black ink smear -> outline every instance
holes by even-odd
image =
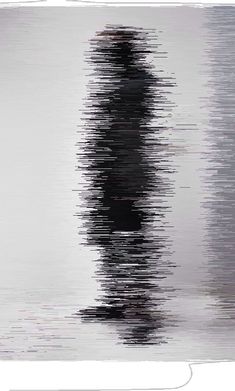
[[[87,109],[84,113],[86,124],[83,129],[86,134],[83,152],[79,157],[85,167],[86,177],[89,183],[85,193],[86,209],[78,216],[84,219],[84,225],[87,235],[87,245],[99,248],[100,258],[97,262],[98,268],[96,277],[101,285],[101,294],[96,307],[87,308],[78,312],[84,320],[97,321],[104,321],[116,324],[122,342],[128,345],[163,343],[162,330],[169,323],[161,307],[166,297],[161,297],[160,281],[169,273],[171,263],[163,260],[163,256],[167,257],[168,248],[164,228],[164,217],[168,207],[164,202],[164,197],[172,191],[170,181],[171,170],[166,159],[160,153],[162,141],[160,136],[165,127],[152,123],[164,117],[164,111],[171,106],[167,98],[167,88],[173,85],[171,78],[157,76],[153,66],[147,60],[147,56],[159,49],[153,40],[154,31],[120,26],[107,26],[106,30],[99,33],[91,42],[91,49],[88,55],[88,60],[94,69],[90,86],[90,94],[86,105]],[[159,56],[166,54],[158,52]]]

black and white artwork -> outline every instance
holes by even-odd
[[[0,360],[152,360],[157,361],[234,360],[235,314],[235,249],[234,245],[235,225],[235,141],[234,128],[235,78],[235,10],[233,6],[200,7],[188,6],[148,7],[74,6],[67,7],[0,7],[0,97],[1,101],[0,130],[1,188],[0,235],[1,239],[0,280]]]

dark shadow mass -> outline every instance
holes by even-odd
[[[166,298],[161,292],[159,281],[165,278],[170,269],[170,262],[162,259],[164,254],[167,259],[168,243],[163,224],[167,207],[163,199],[171,190],[171,171],[166,160],[158,152],[161,148],[161,138],[156,136],[164,129],[152,123],[162,117],[162,114],[170,104],[164,91],[174,84],[170,79],[159,77],[147,58],[153,51],[157,51],[158,47],[154,42],[154,32],[131,27],[115,26],[108,26],[105,30],[98,33],[91,43],[87,59],[93,67],[92,79],[89,85],[89,97],[85,115],[86,125],[83,130],[86,134],[86,140],[80,159],[86,162],[86,177],[89,183],[85,196],[86,209],[81,217],[85,219],[85,226],[87,233],[87,245],[94,246],[99,249],[100,257],[97,261],[98,269],[95,278],[101,283],[101,294],[97,299],[97,306],[78,311],[84,320],[109,322],[117,326],[118,333],[123,343],[130,344],[148,344],[164,342],[163,329],[170,321],[161,307]]]
[[[209,8],[206,10],[208,37],[207,47],[209,60],[209,87],[212,92],[207,103],[210,113],[210,124],[208,134],[208,138],[210,145],[209,166],[207,184],[211,197],[207,199],[206,207],[209,211],[210,218],[208,224],[208,251],[210,259],[209,271],[210,273],[209,290],[218,301],[219,308],[222,309],[224,319],[235,318],[235,194],[235,72],[235,8],[227,6]]]

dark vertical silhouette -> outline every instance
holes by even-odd
[[[157,155],[158,142],[151,136],[161,130],[150,123],[156,117],[155,105],[159,116],[165,105],[165,99],[161,91],[168,82],[157,77],[146,60],[146,56],[153,49],[148,41],[148,32],[140,29],[110,26],[103,32],[98,34],[91,46],[90,60],[95,67],[94,79],[90,87],[90,95],[87,112],[88,114],[86,130],[88,134],[83,156],[87,161],[87,176],[91,182],[86,198],[87,207],[89,211],[86,223],[88,244],[98,246],[100,253],[97,275],[102,287],[102,295],[97,299],[98,303],[97,307],[87,308],[79,312],[85,320],[119,322],[120,335],[126,344],[149,344],[161,340],[155,331],[163,328],[165,320],[161,308],[160,289],[157,281],[163,278],[166,272],[161,264],[161,257],[165,250],[164,234],[154,226],[156,218],[159,222],[164,217],[165,207],[161,200],[156,204],[151,197],[155,194],[162,198],[170,185],[163,182],[160,172],[167,171],[166,164],[162,165]]]

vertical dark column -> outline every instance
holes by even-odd
[[[210,165],[207,175],[207,186],[211,195],[204,206],[209,210],[208,233],[208,253],[210,261],[209,268],[209,291],[218,301],[218,307],[222,310],[224,322],[231,318],[235,319],[235,290],[234,286],[235,276],[235,252],[234,248],[235,234],[235,133],[235,118],[234,114],[235,100],[235,47],[234,43],[235,35],[235,7],[223,6],[205,9],[207,20],[208,36],[207,40],[208,50],[208,88],[211,93],[208,99],[207,105],[210,115],[210,120],[208,132],[208,140],[210,144],[210,152],[208,159]]]
[[[161,264],[161,259],[165,245],[164,233],[157,230],[154,224],[156,218],[160,221],[164,217],[165,207],[161,200],[157,206],[151,197],[156,193],[162,198],[170,186],[161,179],[161,172],[167,172],[166,163],[162,164],[157,154],[159,143],[154,135],[161,130],[152,124],[152,119],[156,118],[155,109],[157,105],[157,115],[161,116],[166,100],[162,91],[169,82],[156,76],[152,67],[148,64],[146,57],[154,48],[151,39],[151,32],[133,28],[109,26],[104,32],[98,34],[91,44],[90,60],[95,69],[90,87],[90,97],[87,103],[86,130],[87,134],[83,157],[87,162],[86,174],[91,185],[86,196],[88,215],[86,223],[88,244],[98,246],[100,253],[97,275],[102,288],[97,307],[88,308],[80,312],[84,319],[118,322],[120,335],[125,344],[146,344],[161,341],[157,332],[163,328],[165,322],[162,310],[160,308],[161,300],[158,296],[159,291],[158,280],[164,278],[165,271]]]

